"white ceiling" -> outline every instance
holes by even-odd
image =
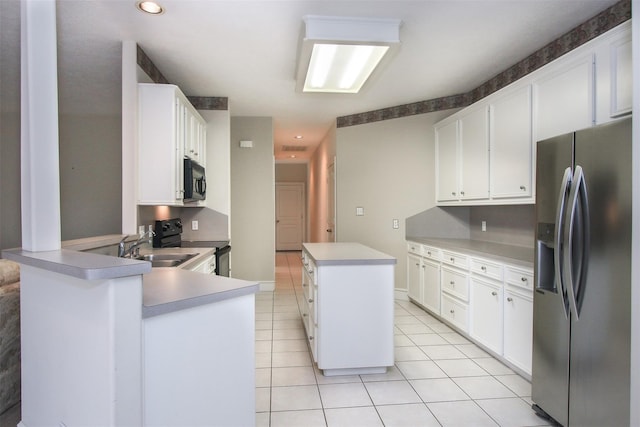
[[[228,96],[231,116],[273,116],[276,160],[287,158],[279,151],[281,145],[304,144],[310,147],[305,153],[298,153],[298,161],[307,158],[338,116],[347,115],[465,92],[475,87],[611,5],[618,0],[415,0],[411,1],[317,0],[159,0],[166,10],[162,16],[149,16],[137,11],[134,0],[58,0],[60,108],[62,112],[117,113],[120,109],[120,88],[121,40],[134,40],[140,45],[169,81],[179,85],[188,96]],[[402,20],[400,49],[393,59],[360,94],[303,94],[295,91],[297,46],[305,14],[398,18]],[[292,138],[297,134],[305,135],[301,143]],[[11,28],[5,25],[2,30],[4,36]]]

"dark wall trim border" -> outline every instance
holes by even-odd
[[[161,84],[168,84],[170,83],[151,60],[141,47],[137,44],[137,63],[152,80],[154,83]],[[187,97],[197,110],[228,110],[228,97],[210,97],[190,96]]]
[[[337,118],[337,128],[346,127],[449,109],[466,107],[503,88],[576,48],[624,22],[631,19],[631,0],[622,0],[535,52],[523,60],[510,67],[476,88],[466,93],[391,107]]]
[[[197,110],[228,110],[228,97],[207,97],[191,96],[187,96],[188,99]]]
[[[137,45],[137,63],[150,78],[151,78],[154,83],[161,84],[169,84],[169,82],[164,76],[139,45]]]

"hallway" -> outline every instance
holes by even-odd
[[[298,306],[302,294],[300,252],[277,252],[276,257],[276,287],[274,292],[261,292],[256,297],[256,426],[263,426],[489,426],[534,426],[547,424],[530,409],[530,384],[510,369],[436,319],[408,301],[395,301],[395,366],[382,375],[364,375],[324,377],[314,365],[307,344]],[[359,306],[354,301],[354,311]]]

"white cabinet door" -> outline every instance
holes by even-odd
[[[436,134],[436,185],[437,193],[436,197],[438,201],[451,201],[458,200],[458,146],[457,142],[458,138],[458,122],[454,121],[435,130]]]
[[[487,199],[489,195],[489,148],[488,111],[487,107],[481,107],[460,118],[459,122],[460,176],[459,194],[461,199],[466,200],[470,200]]]
[[[490,109],[491,184],[490,193],[492,198],[527,198],[533,196],[534,153],[531,122],[532,116],[531,86],[527,85],[492,102]]]
[[[530,293],[520,292],[506,288],[504,294],[504,357],[509,361],[527,373],[531,375],[532,346],[533,330],[533,300]]]
[[[611,106],[610,117],[617,117],[631,112],[632,106],[632,90],[633,86],[632,63],[632,47],[630,33],[627,37],[611,45],[610,59],[611,69]]]
[[[423,279],[422,258],[413,254],[408,254],[407,259],[408,297],[420,304],[423,304],[422,285]]]
[[[592,126],[594,122],[594,91],[593,54],[589,54],[580,59],[553,70],[533,83],[534,93],[534,140],[541,140]]]
[[[422,266],[423,270],[423,305],[435,314],[440,316],[440,300],[441,296],[440,281],[440,265],[439,263],[423,260]]]
[[[471,281],[471,288],[470,305],[471,309],[470,330],[470,335],[479,342],[498,354],[502,354],[502,341],[503,335],[502,324],[503,320],[502,309],[502,284],[497,282],[489,281],[472,276]]]

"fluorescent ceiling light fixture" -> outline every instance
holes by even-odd
[[[382,61],[388,59],[392,50],[399,45],[399,29],[402,21],[395,19],[376,19],[312,16],[304,16],[305,30],[300,47],[297,75],[297,91],[306,92],[358,93]]]

